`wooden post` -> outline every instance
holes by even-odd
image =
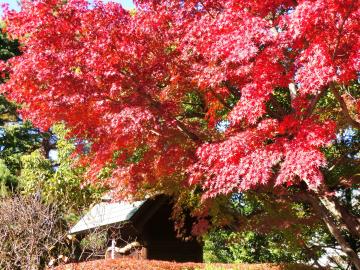
[[[111,259],[114,259],[115,257],[115,249],[116,243],[115,238],[112,238],[111,251]]]
[[[148,259],[148,253],[147,246],[143,246],[141,249],[140,254],[140,258],[143,259]]]

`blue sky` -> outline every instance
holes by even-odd
[[[109,1],[121,3],[125,9],[130,9],[134,8],[134,5],[132,0],[104,0],[104,2],[111,2]],[[11,6],[9,7],[13,9],[18,9],[19,7],[18,0],[0,0],[0,4],[7,3]]]

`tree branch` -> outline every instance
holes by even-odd
[[[204,9],[209,15],[211,18],[215,19],[215,16],[212,14],[210,12],[207,8],[203,2],[203,1],[200,0],[199,2],[200,2]]]
[[[342,235],[340,230],[334,221],[329,214],[327,209],[317,197],[308,192],[304,192],[302,193],[298,193],[297,196],[305,201],[309,202],[314,210],[322,219],[330,232],[334,237],[337,241],[341,247],[343,252],[347,255],[356,268],[356,269],[360,270],[360,260],[356,252],[352,248]]]
[[[339,28],[338,33],[337,41],[334,50],[332,57],[332,60],[334,60],[339,46],[341,37],[344,27],[345,23],[349,17],[355,1],[353,0]],[[328,87],[329,87],[333,90],[334,89],[336,90],[332,82],[331,84],[324,87],[319,94],[315,97],[310,106],[306,114],[305,118],[308,118],[312,113],[315,108],[317,103],[320,99],[326,92]],[[357,122],[350,117],[351,121],[355,121],[356,125],[354,126],[360,127],[360,123]],[[340,104],[342,103],[339,100]],[[346,108],[346,103],[345,106]]]
[[[199,106],[203,106],[203,104],[199,103],[186,102],[182,102],[182,104],[188,105]]]
[[[330,195],[329,196],[330,192],[327,186],[323,184],[324,185],[321,185],[319,190],[320,194],[318,192],[318,197],[321,202],[328,211],[337,219],[340,224],[345,223],[341,226],[346,228],[345,229],[349,231],[349,233],[358,238],[360,237],[360,219],[354,216],[345,209],[334,197],[334,195]]]
[[[176,119],[176,121],[175,119],[178,129],[184,133],[191,139],[195,142],[198,143],[202,142],[202,141],[199,136],[194,133],[190,131],[186,128],[185,124],[184,124],[180,121]]]
[[[196,143],[200,143],[203,141],[199,136],[188,129],[182,122],[175,118],[170,119],[173,120],[176,122],[177,128],[185,134],[185,135]],[[160,113],[165,114],[161,109],[161,104],[157,101],[152,98],[149,94],[140,91],[140,90],[136,91],[149,102],[151,106],[155,109]]]
[[[332,60],[334,60],[339,46],[340,45],[340,41],[341,37],[344,27],[345,23],[349,17],[355,2],[354,0],[351,3],[351,4],[340,26],[338,31],[337,42],[335,46],[335,48],[332,56]]]
[[[236,87],[231,85],[229,82],[230,81],[224,81],[223,84],[237,99],[240,99],[241,97],[241,93]]]
[[[232,109],[225,101],[222,97],[211,88],[209,89],[211,90],[209,90],[214,97],[226,108],[230,110]]]
[[[306,112],[304,116],[304,120],[305,119],[311,116],[318,102],[325,94],[330,86],[328,85],[327,85],[323,87],[318,95],[315,96],[311,102],[309,107]]]
[[[350,113],[344,100],[336,87],[332,87],[331,90],[335,97],[339,103],[342,110],[342,112],[348,123],[359,129],[360,129],[360,123],[351,117]]]

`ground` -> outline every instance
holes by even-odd
[[[179,263],[169,262],[150,260],[139,260],[128,258],[118,258],[120,259],[108,260],[101,260],[77,264],[70,264],[55,268],[58,270],[94,270],[98,269],[103,270],[202,270],[200,269],[209,270],[278,270],[310,270],[314,268],[308,266],[300,265],[286,265],[264,264],[212,264],[190,263]]]

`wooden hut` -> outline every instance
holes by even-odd
[[[202,262],[202,245],[195,239],[185,241],[177,237],[174,228],[174,223],[171,219],[172,206],[171,201],[168,197],[162,195],[143,201],[138,201],[133,203],[121,202],[116,203],[104,201],[96,205],[70,230],[70,234],[81,237],[95,230],[106,230],[108,241],[108,248],[104,251],[105,257],[112,258],[122,256],[130,256],[145,259],[163,260],[181,262]]]

